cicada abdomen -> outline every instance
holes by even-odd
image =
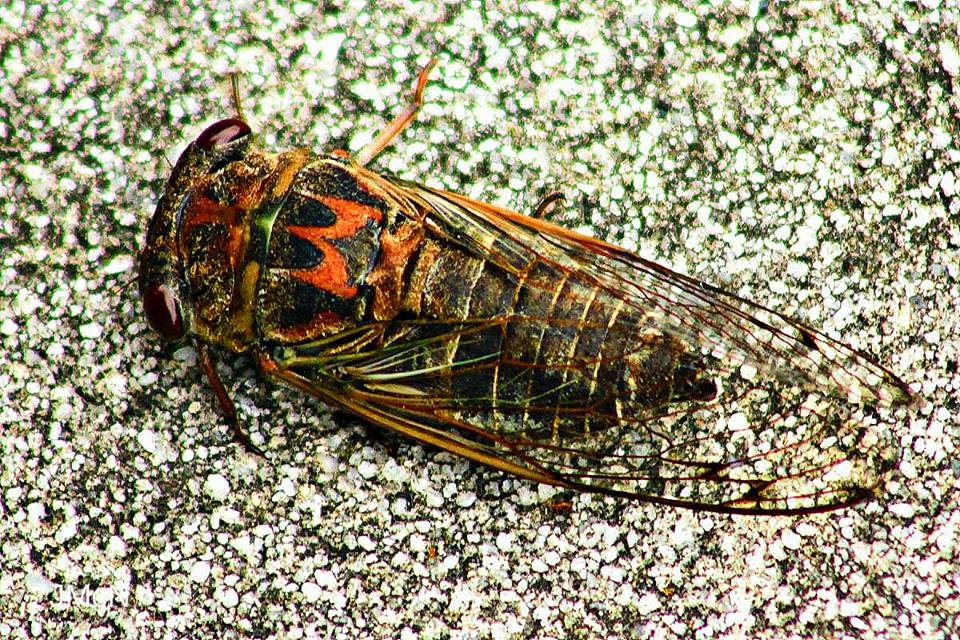
[[[681,275],[619,248],[522,215],[424,186],[377,175],[362,167],[413,118],[430,68],[421,73],[414,102],[370,146],[351,159],[342,154],[316,155],[305,150],[274,154],[257,149],[249,127],[240,119],[224,120],[207,129],[181,156],[154,216],[140,264],[140,285],[148,321],[166,339],[195,335],[202,364],[238,436],[248,444],[209,357],[208,344],[253,355],[265,374],[374,423],[525,478],[571,488],[637,498],[659,503],[738,513],[800,513],[838,508],[872,495],[896,461],[896,447],[886,422],[889,406],[909,401],[907,385],[872,359],[783,315]]]

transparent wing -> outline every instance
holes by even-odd
[[[893,406],[910,402],[910,390],[897,377],[865,355],[783,315],[664,268],[617,247],[505,210],[412,183],[387,183],[404,206],[423,212],[430,237],[494,265],[519,288],[553,296],[552,313],[530,313],[519,303],[496,317],[425,318],[370,324],[329,339],[280,349],[264,367],[271,374],[379,425],[524,478],[565,487],[712,511],[755,514],[791,514],[824,511],[851,504],[873,495],[897,460],[897,448],[888,421]],[[569,342],[569,349],[543,347],[549,335]],[[671,356],[667,373],[657,369],[664,354]],[[523,340],[539,335],[534,355]],[[574,320],[562,309],[585,309]],[[608,309],[594,320],[586,310]]]

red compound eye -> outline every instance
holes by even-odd
[[[144,291],[142,297],[144,312],[150,326],[164,339],[174,341],[181,339],[185,332],[179,299],[169,286],[162,284],[150,284]]]
[[[195,143],[199,147],[205,150],[209,150],[217,146],[224,145],[235,141],[250,134],[252,129],[242,120],[233,118],[218,121],[210,126],[200,134]]]

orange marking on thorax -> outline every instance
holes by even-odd
[[[289,232],[311,243],[325,255],[321,264],[307,269],[291,269],[289,273],[300,280],[345,299],[353,298],[359,290],[355,285],[351,285],[346,260],[341,252],[327,240],[334,239],[347,238],[354,235],[372,220],[379,222],[383,219],[380,209],[349,200],[325,196],[318,196],[314,198],[336,214],[335,224],[326,227],[316,226],[288,226]]]

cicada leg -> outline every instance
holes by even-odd
[[[365,166],[371,161],[382,151],[412,122],[423,103],[423,94],[429,74],[439,59],[434,56],[421,71],[418,77],[412,100],[376,138],[354,155],[353,159],[359,166]]]
[[[230,424],[235,439],[243,445],[247,451],[260,455],[265,457],[263,451],[253,443],[241,427],[233,402],[215,369],[215,366],[209,352],[202,344],[198,343],[196,346],[201,367],[207,376],[217,399]]]
[[[563,201],[566,197],[560,192],[552,192],[541,199],[536,206],[532,214],[532,217],[538,219],[542,219],[546,213],[559,203]]]
[[[234,108],[236,112],[236,117],[242,121],[246,122],[242,108],[239,83],[239,74],[233,71],[230,75],[232,100],[234,104]]]
[[[552,514],[556,516],[569,516],[574,511],[574,504],[569,496],[555,496],[547,502],[547,506]]]

